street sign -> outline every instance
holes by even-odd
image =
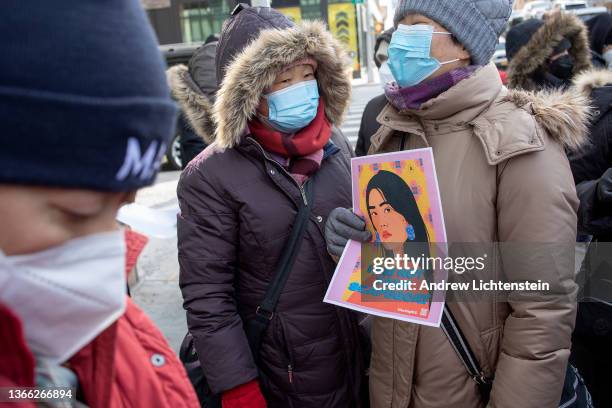
[[[347,52],[353,61],[353,71],[359,71],[359,54],[357,34],[356,7],[353,3],[334,3],[328,5],[328,13],[330,30],[335,37],[346,45]]]
[[[301,9],[298,5],[297,7],[289,7],[277,8],[275,9],[283,14],[295,23],[300,23],[302,20]]]

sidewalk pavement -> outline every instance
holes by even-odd
[[[131,290],[133,299],[152,319],[161,330],[173,349],[177,352],[187,329],[185,313],[182,306],[182,299],[178,283],[179,270],[177,254],[177,239],[175,234],[173,237],[164,239],[158,238],[151,238],[139,259],[137,266],[138,280]],[[136,199],[136,203],[152,208],[164,210],[177,207],[176,188],[180,172],[165,172],[160,174],[156,184],[139,192]]]

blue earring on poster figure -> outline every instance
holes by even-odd
[[[375,241],[376,243],[380,243],[381,242],[379,233],[377,232],[375,232],[375,237],[376,237]]]
[[[408,240],[413,241],[414,241],[416,237],[415,235],[415,231],[413,226],[409,224],[407,228],[406,226],[406,231],[408,238]]]

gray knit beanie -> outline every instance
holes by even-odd
[[[493,55],[499,37],[503,32],[511,13],[513,0],[400,0],[396,10],[394,21],[396,27],[405,16],[411,14],[421,14],[430,18],[443,26],[453,34],[465,47],[471,54],[473,63],[477,65],[486,65]]]

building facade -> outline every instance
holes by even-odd
[[[158,38],[159,43],[163,45],[181,43],[204,42],[211,34],[219,34],[224,21],[234,8],[241,1],[235,0],[171,0],[165,7],[157,7],[147,11],[151,22]],[[303,20],[321,20],[326,22],[331,32],[340,40],[345,43],[353,64],[354,76],[359,77],[361,73],[365,50],[359,45],[365,43],[365,33],[361,28],[364,14],[358,0],[272,0],[271,6],[284,14],[297,23]]]

